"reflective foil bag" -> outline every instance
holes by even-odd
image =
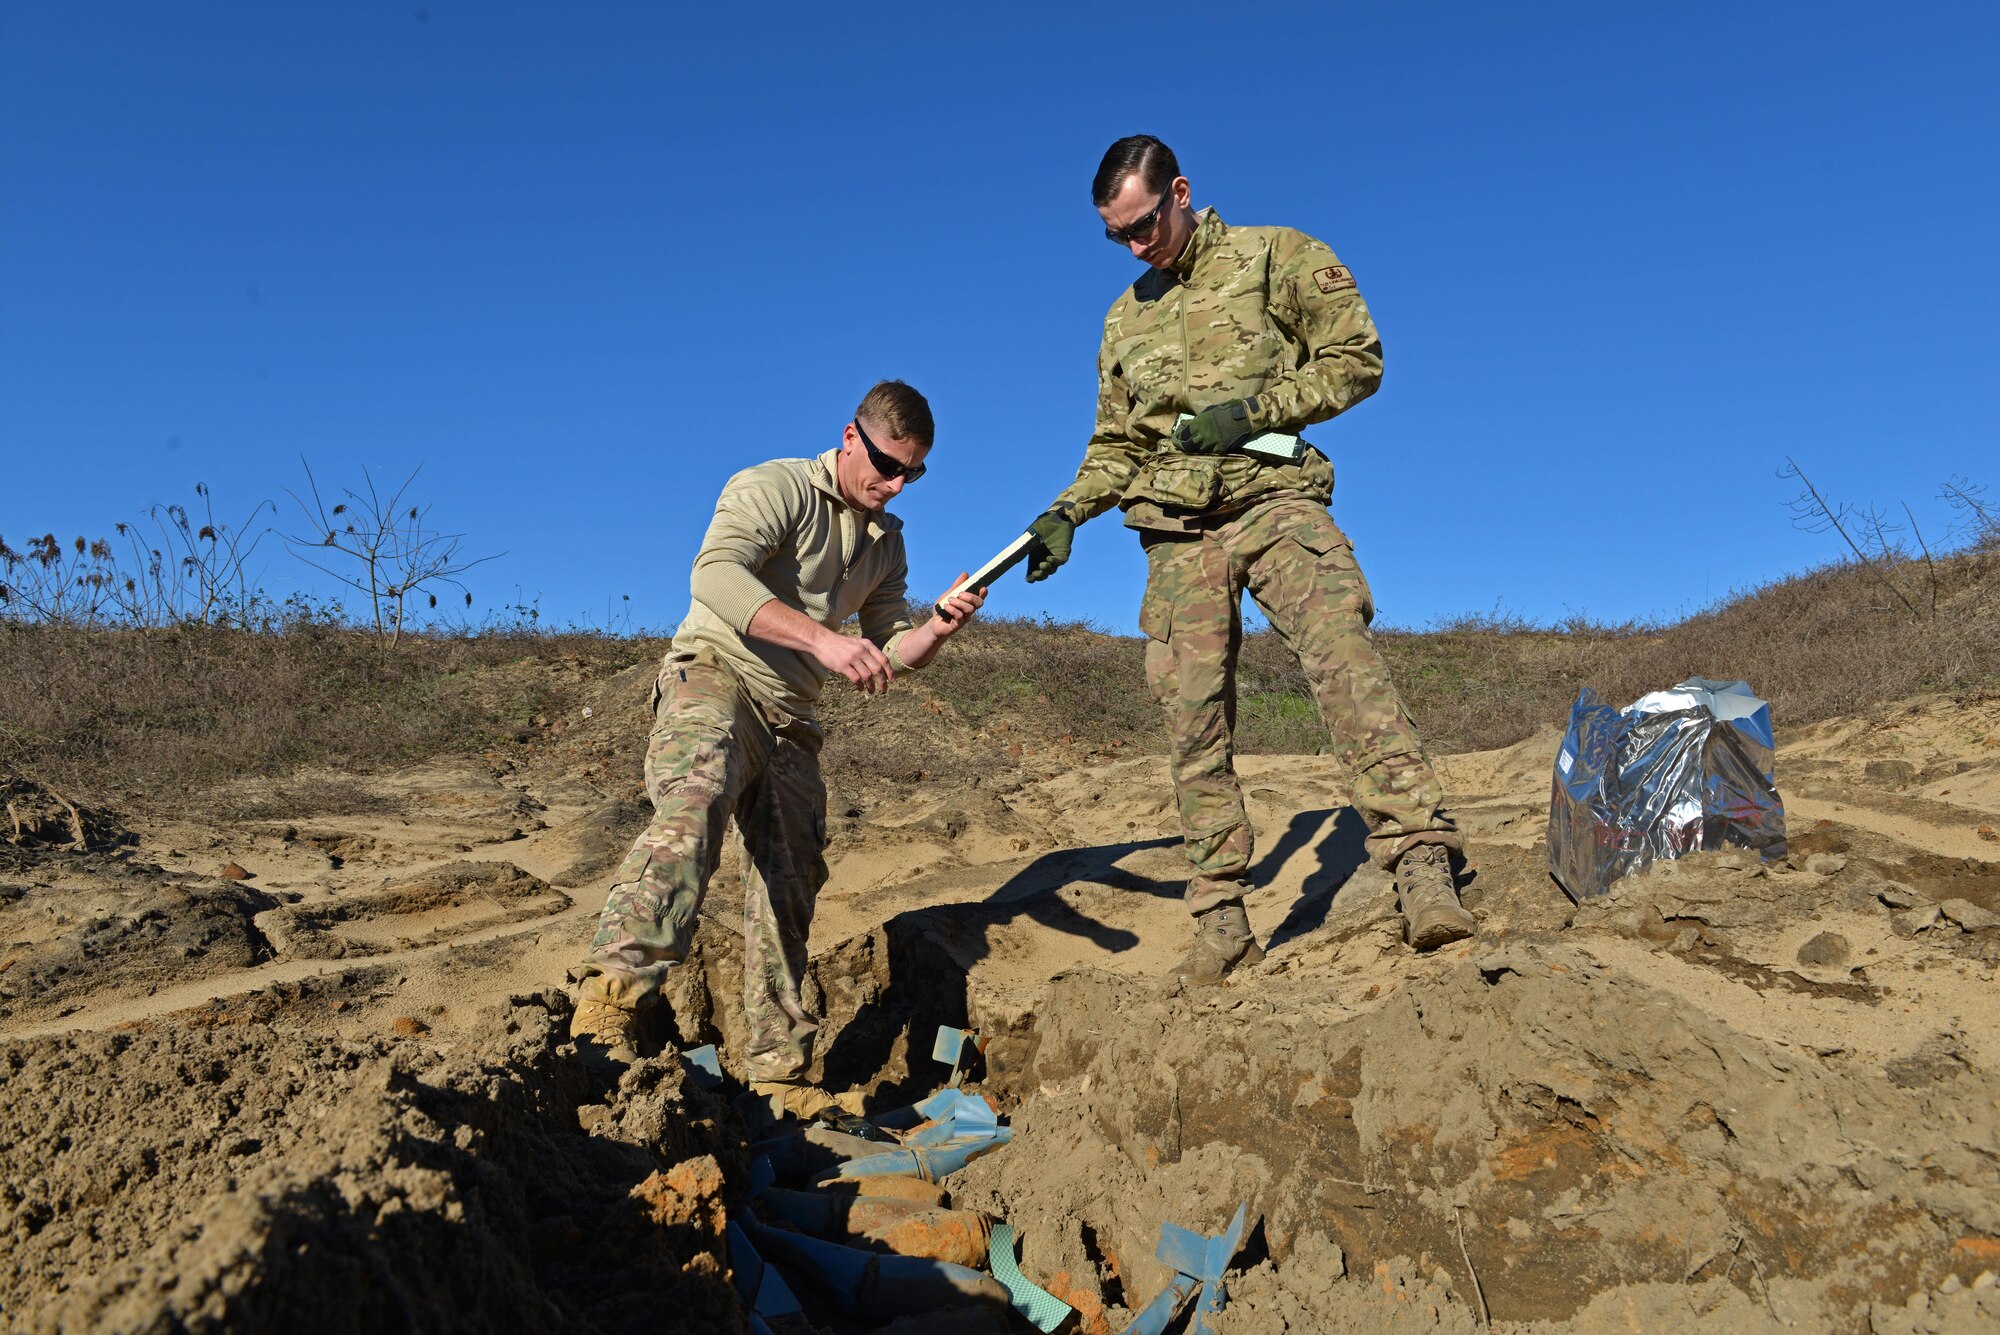
[[[1586,687],[1575,704],[1554,766],[1548,833],[1550,872],[1570,897],[1578,902],[1605,894],[1614,882],[1659,860],[1731,844],[1753,850],[1768,861],[1786,854],[1784,814],[1774,775],[1774,740],[1768,706],[1744,684],[1696,677],[1617,710]]]

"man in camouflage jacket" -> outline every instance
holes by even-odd
[[[1396,871],[1409,942],[1424,950],[1472,935],[1476,923],[1458,901],[1449,858],[1461,841],[1443,806],[1444,794],[1369,633],[1374,604],[1349,542],[1327,511],[1335,479],[1329,459],[1309,445],[1290,463],[1240,448],[1263,431],[1290,434],[1343,413],[1378,388],[1383,367],[1380,340],[1351,273],[1325,244],[1289,228],[1228,226],[1211,208],[1196,212],[1171,150],[1148,135],[1114,143],[1099,169],[1092,193],[1109,238],[1152,266],[1108,311],[1100,354],[1096,424],[1076,480],[1031,527],[1039,540],[1027,578],[1044,579],[1067,558],[1075,526],[1119,505],[1148,553],[1149,580],[1141,612],[1149,683],[1169,714],[1172,770],[1191,875],[1185,899],[1196,920],[1196,942],[1178,972],[1189,983],[1216,983],[1234,966],[1262,959],[1243,906],[1254,840],[1233,766],[1234,672],[1241,635],[1240,598],[1248,590],[1301,661],[1339,756],[1352,774],[1352,800],[1368,826],[1371,857]]]

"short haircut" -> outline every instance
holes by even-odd
[[[901,380],[890,379],[879,382],[866,393],[855,411],[855,418],[865,418],[892,439],[910,441],[928,448],[934,443],[934,420],[928,402],[922,394]]]
[[[1093,181],[1092,196],[1094,205],[1101,208],[1111,202],[1128,178],[1137,175],[1148,192],[1160,195],[1181,173],[1176,157],[1170,148],[1157,138],[1149,135],[1135,135],[1119,139],[1106,151]]]

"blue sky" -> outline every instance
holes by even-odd
[[[867,384],[900,375],[931,396],[941,430],[930,476],[904,495],[915,594],[933,593],[1025,525],[1072,477],[1089,431],[1102,312],[1139,269],[1102,238],[1087,183],[1112,138],[1145,130],[1174,145],[1201,203],[1234,222],[1290,224],[1328,241],[1353,270],[1383,332],[1388,374],[1377,397],[1309,434],[1336,462],[1335,515],[1354,538],[1386,621],[1406,625],[1498,607],[1534,618],[1667,616],[1838,554],[1832,539],[1793,530],[1777,470],[1792,453],[1836,496],[1911,505],[1935,537],[1945,477],[1996,480],[1989,384],[1996,347],[2000,12],[1990,5],[1603,3],[1013,7],[418,4],[0,4],[0,537],[98,532],[207,481],[228,518],[301,482],[300,455],[333,484],[424,469],[418,491],[473,552],[506,552],[470,578],[481,607],[536,598],[547,618],[598,620],[627,594],[637,623],[669,627],[687,607],[687,570],[719,484],[750,461],[826,449]],[[1084,528],[1072,564],[1046,585],[1003,584],[993,607],[1134,628],[1144,560],[1114,515]],[[265,584],[280,594],[314,578],[272,542],[259,553]]]

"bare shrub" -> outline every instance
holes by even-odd
[[[70,548],[50,533],[29,540],[25,554],[0,541],[0,613],[10,618],[73,625],[98,625],[114,602],[114,593],[120,577],[113,552],[103,539],[88,541],[79,535]]]
[[[469,558],[463,553],[463,534],[443,533],[429,526],[430,506],[407,501],[420,467],[391,493],[380,490],[364,467],[362,488],[344,490],[345,500],[328,505],[309,466],[302,459],[310,501],[288,490],[313,532],[281,534],[281,540],[296,558],[367,597],[376,642],[392,648],[404,634],[412,607],[420,600],[431,610],[439,603],[430,586],[441,583],[458,590],[468,608],[473,598],[457,577],[501,554]]]
[[[1985,486],[1973,484],[1962,478],[1954,477],[1944,484],[1939,495],[1954,511],[1956,522],[1951,536],[1974,551],[1990,552],[2000,548],[2000,511],[1987,499]]]
[[[1909,565],[1909,554],[1897,536],[1901,528],[1889,520],[1882,506],[1835,502],[1824,496],[1796,461],[1790,457],[1779,476],[1798,480],[1802,489],[1790,504],[1795,526],[1812,533],[1834,532],[1843,540],[1860,567],[1902,602],[1914,620],[1928,613],[1897,573]],[[1934,561],[1916,526],[1914,514],[1905,503],[1904,511],[1923,551],[1926,571],[1930,576],[1928,614],[1935,615],[1938,595]]]
[[[113,542],[79,536],[67,547],[50,534],[30,540],[25,555],[0,542],[0,617],[77,626],[117,625],[158,627],[189,622],[248,625],[270,610],[260,590],[251,585],[245,566],[265,534],[249,528],[270,502],[258,502],[241,525],[232,527],[216,519],[211,489],[199,481],[194,488],[203,512],[198,517],[174,502],[149,508],[146,520],[114,526],[129,556],[122,561]]]

